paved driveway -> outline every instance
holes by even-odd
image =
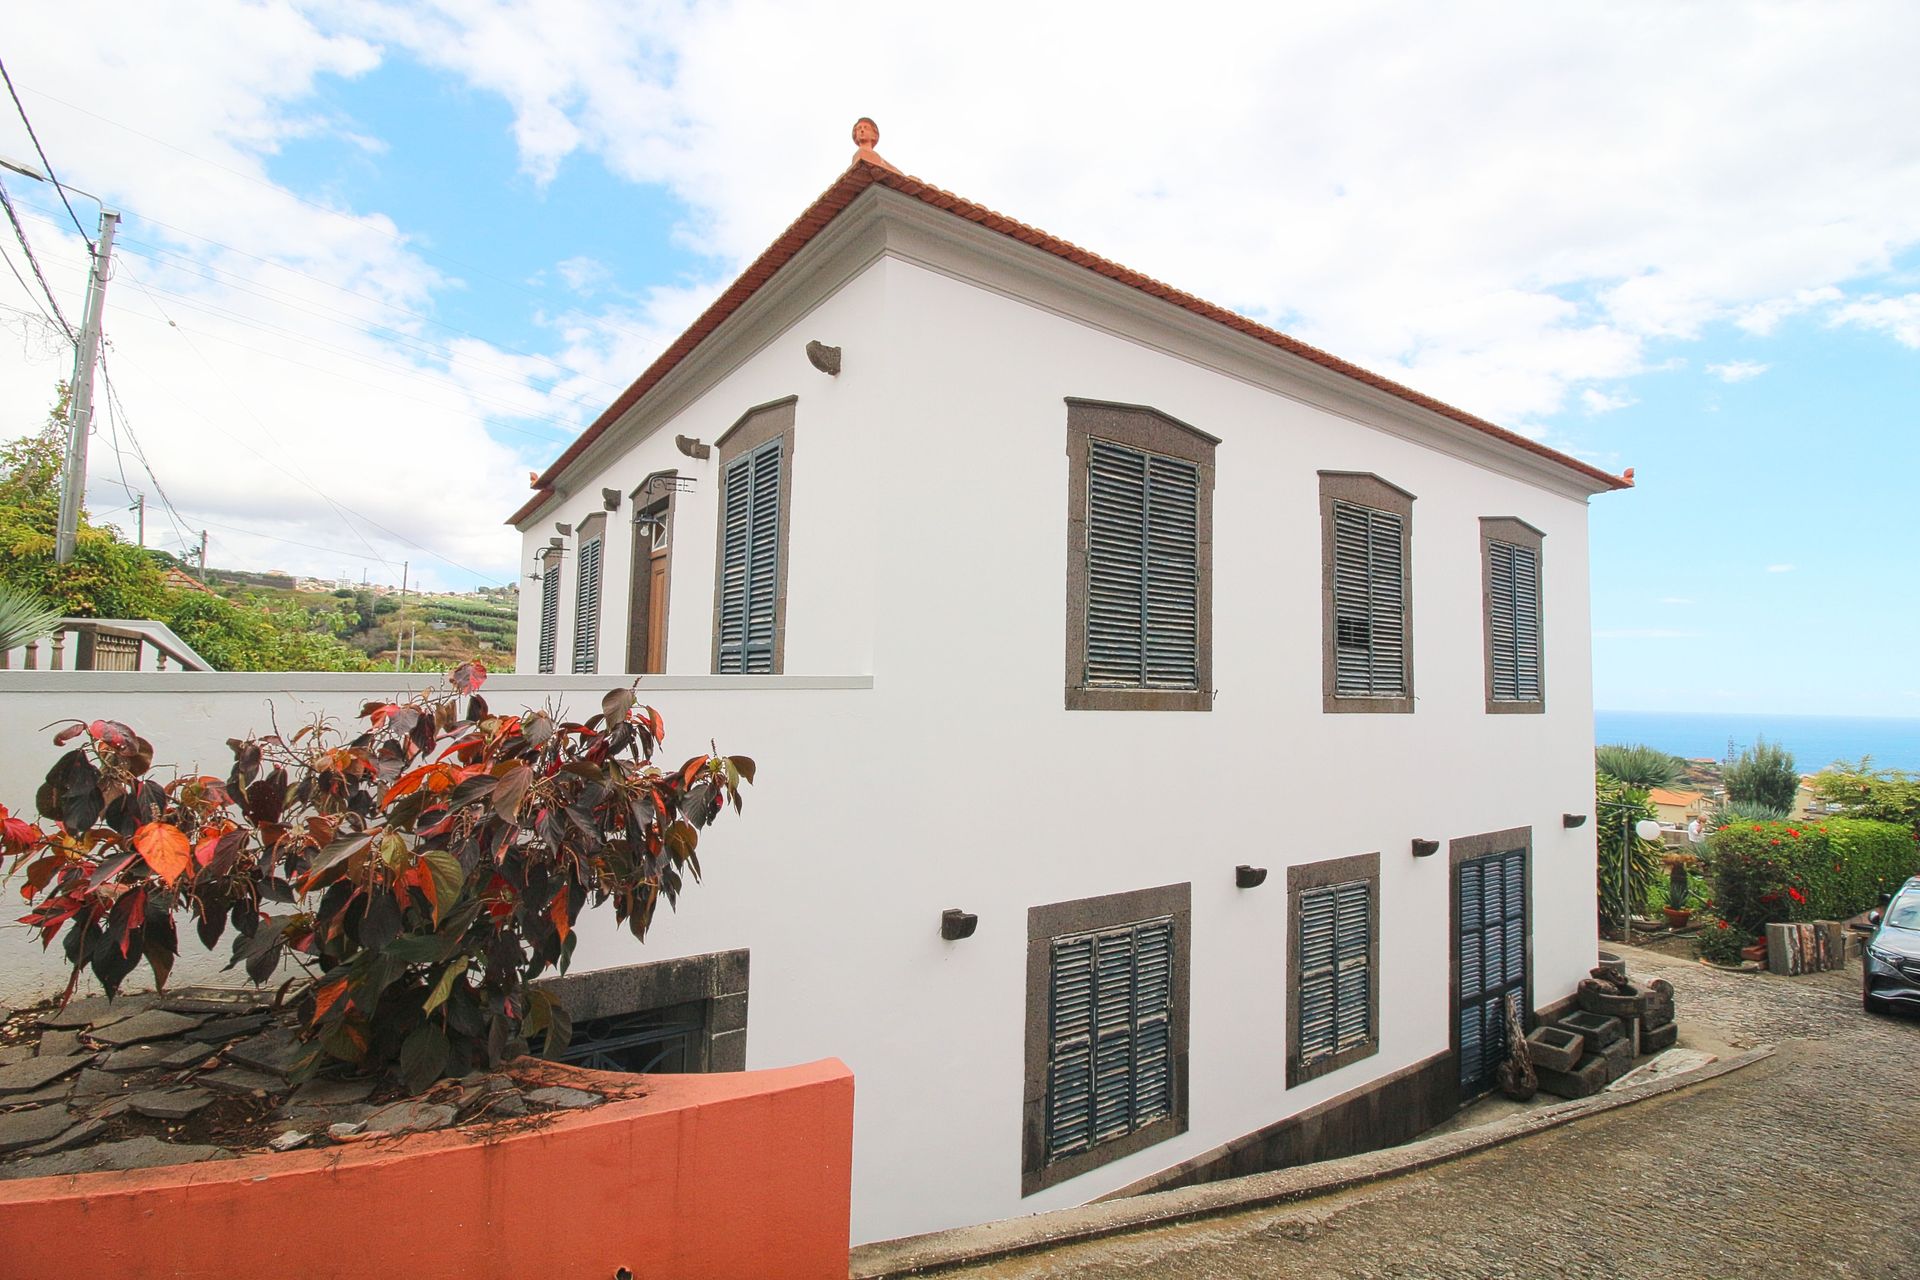
[[[945,1274],[994,1278],[1219,1277],[1643,1277],[1678,1280],[1788,1276],[1920,1278],[1920,1020],[1866,1016],[1858,998],[1858,970],[1796,979],[1721,974],[1689,962],[1633,950],[1629,970],[1640,981],[1664,974],[1675,984],[1687,1040],[1717,1049],[1776,1043],[1777,1055],[1708,1084],[1607,1113],[1426,1171],[1317,1200],[1086,1244]]]

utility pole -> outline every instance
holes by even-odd
[[[105,288],[109,275],[111,247],[120,214],[102,207],[97,244],[93,253],[82,328],[77,343],[69,413],[69,430],[56,538],[56,563],[65,564],[71,560],[76,546],[78,522],[84,499],[89,435],[92,427],[94,375],[98,357]]]
[[[395,671],[403,670],[404,644],[400,634],[401,614],[404,610],[408,579],[409,561],[403,561],[403,573],[400,591],[400,607],[396,611],[395,646],[396,650]]]
[[[208,534],[204,528],[201,533],[198,557],[199,561],[200,579],[203,584],[207,581],[207,568]]]
[[[138,546],[144,550],[144,526],[145,506],[143,493],[135,493],[135,499],[137,512]]]

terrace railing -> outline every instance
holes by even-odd
[[[50,636],[9,652],[0,650],[0,669],[95,671],[165,671],[171,666],[183,671],[210,671],[212,666],[164,623],[143,619],[102,619],[62,618]]]

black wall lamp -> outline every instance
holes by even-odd
[[[1587,822],[1589,814],[1563,813],[1563,827],[1570,829],[1581,827]]]
[[[1268,873],[1267,868],[1241,864],[1235,868],[1235,883],[1238,888],[1248,889],[1260,886],[1266,880]]]
[[[1422,858],[1430,856],[1437,852],[1439,848],[1439,841],[1419,838],[1414,838],[1411,843],[1413,857]]]
[[[831,376],[837,376],[841,369],[842,352],[840,347],[827,345],[817,341],[809,341],[805,348],[806,356],[814,368]]]
[[[972,936],[977,926],[977,915],[956,909],[947,909],[941,914],[941,938],[948,940],[960,940]]]

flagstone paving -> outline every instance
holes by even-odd
[[[1903,1208],[1920,1203],[1920,1169],[1912,1140],[1920,1131],[1920,1018],[1867,1016],[1860,1007],[1858,968],[1796,979],[1722,974],[1686,961],[1635,950],[1627,954],[1636,981],[1664,975],[1674,984],[1688,1040],[1725,1050],[1777,1043],[1775,1056],[1704,1085],[1604,1114],[1431,1169],[1326,1198],[1079,1245],[942,1274],[999,1280],[1298,1277],[1551,1277],[1555,1280],[1797,1275],[1884,1277],[1920,1274],[1920,1221]]]

